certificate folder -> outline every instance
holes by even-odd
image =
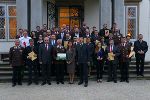
[[[57,57],[56,60],[66,60],[66,53],[57,53]]]

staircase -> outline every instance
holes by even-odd
[[[12,74],[12,69],[8,62],[9,61],[3,61],[5,62],[0,62],[0,82],[11,82]],[[131,63],[130,61],[129,73],[129,77],[132,78],[137,78],[136,74],[136,70],[135,59],[132,59]],[[145,68],[144,77],[140,77],[137,79],[150,79],[150,62],[145,62]],[[96,70],[92,70],[90,79],[96,79]],[[104,72],[104,78],[108,77],[107,76],[106,72],[108,71],[106,69],[108,68],[103,68],[105,69]],[[27,71],[25,71],[24,81],[26,81],[27,77]],[[120,70],[118,69],[117,73],[118,71],[118,77],[120,77]],[[66,76],[65,79],[69,77],[67,76]],[[55,78],[54,76],[53,79]]]

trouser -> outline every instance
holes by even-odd
[[[34,62],[28,62],[27,67],[28,65],[27,71],[28,69],[28,81],[29,83],[33,81],[33,75],[34,77],[34,82],[37,83],[38,81],[38,73],[37,64]]]
[[[41,64],[39,63],[37,64],[38,76],[41,76]]]
[[[88,64],[86,63],[79,63],[80,73],[80,82],[83,82],[88,83]]]
[[[22,83],[22,77],[21,73],[22,69],[22,66],[12,66],[13,70],[12,83],[14,84],[18,83],[18,84]]]
[[[44,63],[46,64],[42,64],[42,82],[49,82],[47,83],[51,82],[51,63]]]
[[[101,61],[97,60],[96,63],[97,76],[97,79],[102,79],[103,77],[103,68],[104,64],[103,61]]]
[[[59,82],[63,82],[64,80],[64,65],[65,67],[64,63],[65,65],[64,61],[57,61],[56,66],[56,81]]]
[[[109,61],[108,64],[108,80],[111,81],[109,80],[116,81],[117,81],[117,64],[114,63],[114,61]]]
[[[122,62],[121,65],[121,80],[123,81],[127,81],[129,77],[129,62]]]
[[[136,65],[137,75],[143,75],[144,73],[144,62],[145,58],[143,57],[137,56],[136,59]]]

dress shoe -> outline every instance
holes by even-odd
[[[102,83],[102,79],[100,79],[99,82]]]
[[[71,82],[67,83],[70,84],[71,84]]]
[[[59,82],[56,83],[59,84]]]
[[[85,82],[84,87],[87,87],[88,85],[88,83],[86,83]]]
[[[110,80],[107,80],[107,82],[110,82]]]
[[[120,80],[120,82],[125,82],[122,80]]]
[[[35,81],[35,85],[38,85],[40,83],[36,82]]]
[[[59,83],[64,84],[63,80],[62,82]]]
[[[51,82],[48,82],[48,85],[51,85]]]
[[[44,82],[41,84],[42,86],[46,84],[46,82]]]
[[[143,74],[139,74],[143,77],[145,76]]]
[[[12,87],[15,87],[16,85],[17,84],[12,84]]]
[[[26,85],[30,86],[32,83],[33,82],[30,82]]]
[[[22,85],[22,83],[18,83],[18,85]]]
[[[83,82],[79,82],[78,85],[84,84],[83,83]]]
[[[127,83],[129,83],[129,80],[126,80]]]

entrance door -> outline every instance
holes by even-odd
[[[69,25],[70,27],[74,27],[74,25],[76,25],[80,27],[82,18],[81,14],[82,16],[81,11],[81,7],[59,7],[58,10],[58,24],[61,28],[65,23],[65,25]]]

